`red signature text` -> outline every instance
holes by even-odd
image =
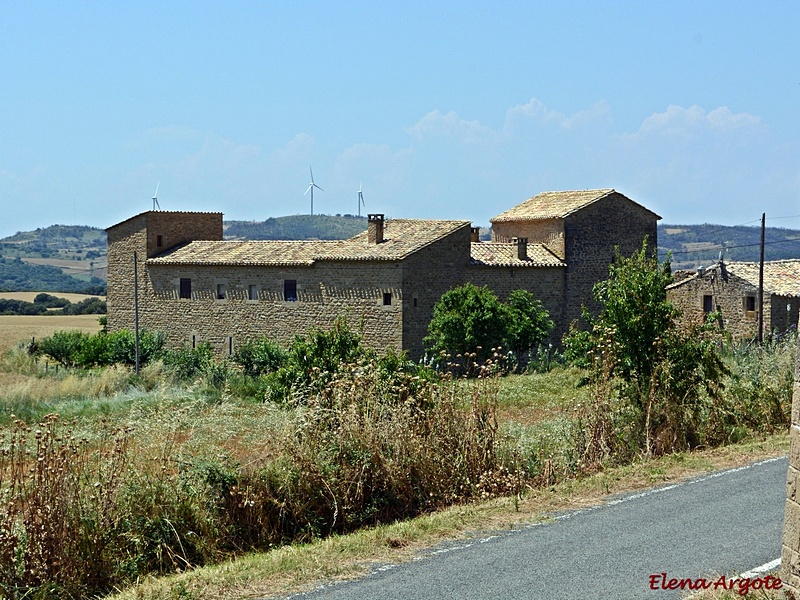
[[[723,575],[716,579],[696,578],[668,578],[666,571],[659,574],[653,574],[649,576],[649,587],[653,590],[675,590],[679,589],[694,590],[708,589],[733,591],[742,596],[753,590],[777,590],[782,588],[782,582],[780,578],[772,575],[767,575],[763,577],[745,578],[727,577]]]

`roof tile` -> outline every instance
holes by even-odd
[[[510,221],[525,221],[564,218],[592,203],[611,194],[617,194],[627,199],[626,197],[613,189],[608,188],[604,189],[544,192],[537,195],[491,219],[490,222],[495,223]],[[636,202],[628,199],[632,203],[640,207]]]
[[[147,260],[148,264],[239,265],[282,266],[294,266],[311,265],[320,260],[401,260],[429,244],[470,225],[469,221],[421,220],[410,219],[392,219],[384,222],[384,243],[371,245],[368,241],[368,233],[364,232],[347,240],[326,241],[316,240],[269,241],[194,241]]]
[[[515,267],[565,267],[566,263],[561,260],[542,244],[527,244],[527,260],[520,260],[517,256],[516,245],[512,243],[498,242],[478,242],[471,244],[471,264],[482,266]]]

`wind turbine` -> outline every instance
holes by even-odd
[[[159,211],[160,209],[160,204],[158,203],[157,196],[158,190],[160,185],[160,181],[159,181],[156,188],[155,192],[152,198],[153,202],[153,211],[155,211],[157,206]]]
[[[314,182],[313,175],[313,170],[309,167],[310,171],[311,179],[310,183],[304,195],[308,194],[310,190],[311,210],[311,215],[313,215],[313,202],[314,188],[319,189],[324,192],[324,189],[319,186]]]
[[[363,204],[364,208],[365,206],[364,200],[363,198],[362,185],[360,182],[360,186],[358,192],[358,216],[360,217],[361,215],[360,210]]]

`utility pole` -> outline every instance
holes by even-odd
[[[140,356],[139,323],[138,296],[138,268],[137,253],[135,250],[133,254],[134,270],[134,322],[135,344],[135,373],[138,375],[140,371]]]
[[[763,342],[763,321],[764,317],[763,302],[764,292],[763,294],[764,282],[764,267],[765,245],[765,213],[762,213],[761,228],[760,254],[759,275],[759,290],[758,303],[759,307],[758,318],[758,342],[760,346]]]

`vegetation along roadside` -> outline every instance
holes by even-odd
[[[131,333],[59,334],[40,340],[37,347],[17,346],[2,357],[0,400],[0,585],[8,598],[91,597],[140,583],[128,593],[140,598],[244,597],[318,578],[352,573],[368,556],[397,556],[446,536],[495,523],[499,526],[535,518],[550,507],[596,501],[604,493],[640,486],[763,454],[785,452],[796,340],[776,337],[760,349],[734,344],[701,325],[687,336],[660,292],[669,273],[642,253],[616,261],[608,281],[595,290],[604,311],[566,343],[569,362],[532,360],[527,373],[511,374],[507,354],[494,350],[468,369],[443,364],[438,371],[394,353],[379,355],[362,346],[358,328],[341,319],[331,330],[312,330],[285,348],[263,339],[242,346],[229,361],[219,361],[209,346],[168,350],[157,331],[142,335],[143,368],[137,377],[130,369],[133,341]],[[625,284],[634,303],[647,303],[649,317],[626,329],[631,313],[613,289]],[[326,547],[353,556],[353,561],[309,567]],[[652,364],[636,363],[631,347],[654,347]],[[70,368],[44,371],[42,353]],[[681,361],[686,351],[699,360]]]

